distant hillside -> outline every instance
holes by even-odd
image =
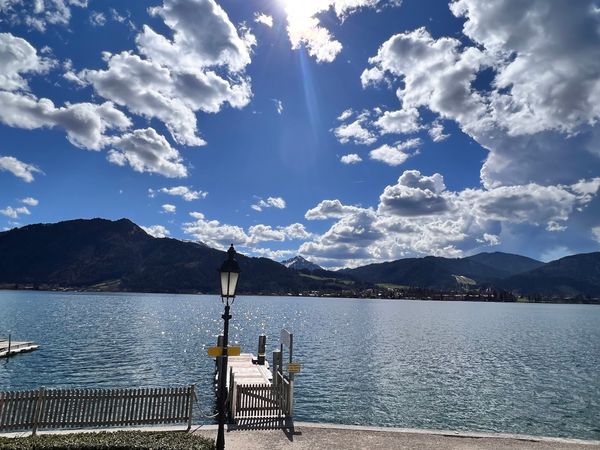
[[[218,289],[217,269],[226,258],[225,252],[209,248],[204,245],[167,238],[155,238],[147,234],[134,223],[126,219],[116,220],[93,219],[67,221],[54,224],[40,224],[27,226],[0,233],[0,286],[28,285],[46,288],[66,288],[148,292],[195,292],[216,293]],[[238,255],[238,260],[243,274],[240,279],[239,292],[288,292],[296,290],[318,289],[323,285],[318,280],[308,279],[276,262],[266,258],[254,258]]]
[[[310,271],[315,270],[324,270],[319,266],[309,261],[301,256],[298,255],[292,258],[283,261],[280,263],[291,269],[297,270],[301,270],[305,269]]]
[[[485,265],[495,270],[498,275],[503,274],[502,276],[509,276],[514,275],[538,268],[544,265],[544,263],[540,261],[520,255],[498,252],[494,252],[492,253],[481,253],[465,258],[472,261]]]
[[[219,287],[217,269],[226,258],[226,253],[201,244],[168,238],[154,238],[128,219],[117,220],[91,219],[32,225],[0,233],[0,288],[23,288],[155,292],[190,292],[217,293]],[[536,294],[553,297],[600,297],[600,252],[569,256],[547,264],[522,256],[496,252],[480,254],[464,258],[445,258],[437,257],[411,258],[338,271],[330,271],[319,268],[294,270],[267,258],[255,258],[237,255],[242,271],[238,293],[275,294],[296,293],[359,296],[377,295],[394,286],[407,286],[445,291],[494,288],[527,295]],[[289,264],[300,263],[313,264],[296,258]]]
[[[524,294],[541,294],[551,296],[600,296],[600,252],[568,256],[521,274],[512,276],[502,280],[501,285]]]
[[[449,289],[458,287],[457,278],[473,280],[477,285],[489,284],[518,272],[519,267],[537,267],[540,262],[516,255],[501,253],[488,253],[465,258],[448,258],[429,256],[422,258],[408,258],[385,263],[373,264],[352,269],[345,269],[341,272],[365,282],[428,287],[440,289]],[[518,262],[511,267],[510,262]],[[530,265],[526,265],[526,261],[530,261]]]

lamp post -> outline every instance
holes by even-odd
[[[228,359],[227,355],[229,322],[232,316],[230,314],[230,299],[232,304],[235,298],[235,293],[240,271],[239,266],[235,258],[236,252],[232,243],[227,253],[228,253],[228,258],[222,265],[220,269],[221,291],[221,299],[225,306],[222,317],[224,321],[223,344],[223,352],[221,358],[221,363],[219,373],[218,400],[218,432],[216,444],[217,450],[223,450],[225,443],[224,429],[226,417],[226,406],[227,400],[226,387],[227,363]]]

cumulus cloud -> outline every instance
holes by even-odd
[[[419,114],[417,108],[408,108],[404,110],[392,111],[387,111],[373,123],[380,128],[382,134],[392,133],[399,134],[409,134],[417,131],[422,127],[419,123]]]
[[[362,210],[361,208],[354,206],[343,205],[339,200],[335,199],[333,200],[323,200],[316,206],[305,213],[305,218],[308,220],[323,220],[335,218],[342,218],[346,216]]]
[[[268,197],[267,200],[261,199],[256,203],[251,205],[251,208],[259,212],[266,208],[270,208],[272,207],[278,209],[283,209],[286,207],[286,203],[284,199],[280,197]]]
[[[340,161],[344,164],[349,165],[358,163],[362,161],[362,159],[358,154],[352,153],[354,154],[349,154],[343,155],[340,159]]]
[[[124,166],[127,164],[132,167],[134,171],[144,173],[144,172],[157,173],[169,178],[182,178],[188,175],[187,167],[183,164],[182,159],[178,151],[169,144],[165,137],[159,134],[152,128],[139,129],[115,138],[111,139],[111,145],[116,148],[109,151],[107,157],[108,161],[119,166]]]
[[[367,128],[369,122],[367,114],[360,114],[357,119],[350,123],[344,123],[332,130],[334,134],[340,143],[345,144],[352,143],[356,144],[369,145],[374,143],[377,139],[376,134]],[[346,113],[345,112],[339,117],[344,117]]]
[[[421,141],[419,138],[415,138],[402,142],[398,142],[393,145],[385,144],[374,150],[370,151],[369,155],[371,159],[380,161],[392,166],[397,166],[403,164],[412,154],[405,151],[407,150],[416,148],[421,145]]]
[[[31,197],[28,197],[21,199],[21,203],[25,204],[29,206],[37,206],[39,203],[40,202],[36,199]]]
[[[191,201],[196,200],[200,198],[205,198],[209,193],[202,191],[195,191],[186,186],[176,186],[169,188],[161,188],[157,190],[150,189],[148,190],[150,198],[153,198],[156,194],[158,192],[173,196],[177,196],[181,197],[186,201]]]
[[[36,49],[25,40],[8,33],[0,33],[0,88],[9,91],[20,90],[18,89],[28,90],[28,84],[26,80],[23,76],[27,74],[42,74],[47,72],[53,65],[52,60],[38,56]]]
[[[60,127],[66,131],[68,140],[77,147],[93,150],[100,150],[108,143],[106,134],[107,130],[124,130],[131,125],[131,120],[120,111],[110,102],[99,104],[85,103],[67,104],[62,107],[56,107],[52,101],[46,98],[38,99],[32,95],[20,93],[0,91],[0,122],[9,126],[30,129]]]
[[[424,175],[414,169],[403,173],[396,184],[390,185],[383,190],[376,209],[344,204],[337,200],[326,200],[307,212],[306,219],[338,219],[324,234],[316,235],[300,246],[300,252],[329,267],[353,266],[412,256],[432,255],[455,257],[482,247],[500,245],[503,235],[512,236],[516,227],[527,227],[537,234],[542,230],[556,232],[564,229],[573,216],[582,212],[597,196],[599,188],[594,179],[580,181],[572,185],[544,186],[533,183],[517,186],[502,186],[490,189],[481,188],[458,191],[448,191],[440,174]]]
[[[39,168],[31,164],[24,163],[16,158],[11,156],[0,156],[0,171],[6,171],[11,173],[17,177],[28,183],[34,181],[34,173],[43,173]]]
[[[171,204],[163,204],[161,207],[163,213],[172,214],[176,212],[176,206]]]
[[[262,13],[258,13],[258,12],[254,14],[254,22],[256,23],[260,23],[270,28],[272,28],[273,24],[273,17],[269,15]]]
[[[438,121],[434,121],[431,125],[428,130],[429,135],[434,142],[441,142],[445,140],[451,136],[445,133],[443,124]]]
[[[303,239],[307,239],[312,236],[305,228],[303,224],[297,223],[286,226],[272,227],[271,225],[259,224],[251,226],[246,230],[238,226],[220,223],[218,220],[208,220],[201,212],[193,212],[189,215],[195,219],[195,221],[184,223],[182,228],[185,233],[213,248],[223,248],[232,243],[241,248],[246,248],[250,251],[262,254],[270,252],[271,250],[257,247],[258,243],[269,241],[281,242]]]
[[[415,170],[410,170],[403,173],[398,180],[398,184],[386,187],[380,197],[379,211],[404,216],[420,216],[438,214],[450,208],[447,199],[441,194],[445,189],[443,178],[440,174],[435,174],[431,176],[422,176],[420,172]]]
[[[216,114],[226,103],[235,108],[242,108],[248,104],[252,95],[249,79],[242,73],[251,60],[250,50],[256,39],[247,31],[238,32],[223,9],[213,0],[165,0],[161,6],[150,8],[151,14],[161,18],[172,33],[172,38],[165,37],[146,25],[135,39],[140,55],[128,50],[115,55],[106,52],[107,70],[82,70],[80,77],[93,85],[99,95],[127,108],[132,112],[150,118],[156,118],[165,123],[174,140],[180,144],[198,146],[206,144],[197,131],[196,110]]]
[[[438,119],[452,120],[468,135],[490,152],[480,172],[482,181],[487,188],[505,185],[520,185],[532,182],[545,185],[569,184],[600,170],[600,126],[598,120],[600,112],[600,19],[595,1],[589,0],[575,3],[564,0],[549,3],[543,0],[519,3],[503,0],[491,3],[471,0],[458,0],[450,4],[453,15],[465,19],[463,33],[468,40],[448,37],[433,38],[425,28],[396,34],[382,44],[363,74],[363,85],[368,87],[371,79],[385,76],[398,80],[396,93],[403,113],[407,114],[411,109],[428,110],[436,115],[429,131],[433,140],[438,142],[446,137]],[[494,75],[488,85],[475,84],[475,80],[485,70]]]
[[[4,17],[15,26],[23,23],[32,28],[42,32],[46,30],[48,24],[55,25],[67,25],[71,18],[71,7],[87,7],[87,0],[37,0],[33,1],[27,0],[2,0],[0,3],[0,18]]]
[[[20,207],[14,208],[10,206],[7,207],[3,209],[0,209],[0,214],[1,214],[13,219],[18,219],[20,214],[21,216],[22,214],[29,215],[31,214],[28,208],[26,207]]]
[[[141,226],[142,229],[148,234],[156,238],[164,238],[169,236],[170,235],[170,231],[165,227],[161,225],[151,225],[153,226],[144,227],[146,226]]]

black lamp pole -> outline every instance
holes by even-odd
[[[239,266],[235,258],[236,252],[232,244],[228,252],[228,259],[224,262],[219,271],[221,276],[221,295],[222,301],[225,305],[222,317],[224,322],[223,343],[223,350],[219,373],[218,400],[218,431],[216,445],[217,450],[224,450],[225,442],[225,424],[227,412],[227,387],[226,385],[228,358],[227,354],[228,344],[229,320],[233,317],[230,314],[230,306],[229,299],[233,303],[235,296],[235,292],[240,271]]]

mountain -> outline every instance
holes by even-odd
[[[217,269],[226,258],[226,253],[203,245],[169,238],[154,238],[128,219],[113,221],[102,219],[64,221],[53,224],[36,224],[0,233],[0,285],[5,287],[32,286],[48,289],[61,288],[148,292],[195,292],[216,293],[219,287]],[[318,280],[303,277],[297,272],[267,258],[253,258],[238,254],[237,258],[242,272],[238,289],[239,293],[284,293],[310,289],[320,289],[324,284]]]
[[[343,273],[364,282],[427,287],[439,289],[452,289],[461,284],[476,285],[482,285],[489,284],[519,272],[521,268],[525,270],[536,267],[543,263],[520,256],[497,252],[493,253],[481,254],[465,258],[448,258],[429,256],[421,258],[408,258],[384,263],[372,264],[352,269],[342,269]],[[511,262],[516,262],[512,266]]]
[[[283,261],[280,263],[289,268],[296,270],[301,270],[305,269],[310,271],[315,270],[323,270],[321,267],[313,263],[298,255],[292,258]]]
[[[519,255],[500,252],[489,253],[485,252],[464,258],[484,265],[485,265],[497,271],[498,274],[504,274],[504,276],[510,276],[529,271],[540,267],[544,265],[544,263],[534,259]]]
[[[500,284],[506,288],[517,291],[523,294],[541,294],[547,296],[573,297],[578,296],[600,296],[600,252],[568,256],[548,263],[535,269],[503,279]]]
[[[181,293],[190,292],[217,293],[219,286],[217,269],[226,258],[226,253],[198,243],[168,238],[154,238],[128,219],[116,220],[93,219],[65,221],[53,224],[37,224],[0,232],[0,288],[28,288]],[[440,290],[453,290],[460,286],[472,289],[493,287],[530,296],[540,294],[546,297],[600,297],[600,252],[569,256],[546,264],[523,256],[497,252],[480,254],[464,258],[425,257],[404,259],[337,271],[324,270],[299,256],[285,262],[292,267],[303,264],[313,267],[296,270],[269,259],[237,255],[241,271],[238,293],[278,294],[297,293],[360,296],[378,295],[373,284],[401,285]]]

